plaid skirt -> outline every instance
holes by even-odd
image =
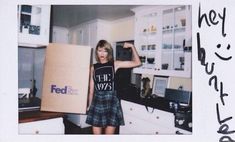
[[[94,96],[90,107],[88,111],[87,116],[86,123],[91,125],[93,126],[100,127],[113,126],[117,126],[124,125],[123,113],[121,107],[120,103],[114,91],[96,91]]]

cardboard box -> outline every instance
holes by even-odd
[[[88,46],[79,46],[75,45],[61,44],[52,43],[48,45],[46,51],[46,55],[44,67],[43,83],[42,94],[41,111],[65,112],[68,113],[79,113],[84,114],[86,113],[88,93],[89,75],[90,64],[91,52],[91,48]]]

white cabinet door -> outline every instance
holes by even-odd
[[[120,134],[154,134],[155,132],[154,128],[158,127],[157,126],[153,126],[152,123],[141,119],[138,119],[138,117],[135,117],[130,115],[126,115],[124,116],[125,118],[125,125],[120,127]]]
[[[153,112],[148,112],[145,107],[146,106],[122,100],[121,102],[124,116],[125,125],[120,127],[120,134],[173,134],[175,133],[174,120],[174,115],[171,113],[163,111],[156,109],[155,108]]]
[[[148,113],[144,105],[142,105],[126,101],[122,100],[121,103],[123,109],[123,113],[129,116],[135,117],[139,119],[144,119],[142,120],[148,119],[149,115],[146,113]]]
[[[188,62],[191,62],[191,57],[190,59],[186,58],[186,54],[189,52],[185,50],[185,48],[191,46],[191,43],[189,43],[189,37],[192,37],[191,36],[188,31],[191,31],[191,22],[190,24],[191,18],[187,15],[191,14],[191,7],[189,6],[184,5],[182,6],[176,6],[171,8],[167,8],[162,11],[162,42],[161,55],[162,53],[161,60],[161,70],[167,71],[184,72],[186,73],[184,74],[190,76],[189,71],[190,73],[191,69],[187,70],[188,69],[186,65],[188,65],[187,61]]]
[[[57,118],[44,120],[37,121],[25,123],[20,123],[19,126],[19,133],[22,134],[64,134],[65,130],[65,128],[63,122],[63,118],[59,117],[61,118]]]
[[[83,29],[80,28],[76,30],[76,44],[79,45],[83,45],[83,40],[84,36],[83,31],[84,33]]]
[[[136,117],[131,116],[129,115],[125,115],[125,125],[120,127],[120,134],[143,134],[147,135],[162,134],[174,134],[175,132],[174,126],[173,128],[169,128],[165,126],[157,124],[150,120],[147,120],[139,119]]]
[[[153,122],[155,124],[160,127],[160,126],[163,127],[171,129],[172,131],[168,133],[172,133],[174,129],[174,114],[169,112],[164,111],[156,109],[155,108],[152,114],[149,114],[148,121]]]
[[[86,23],[82,23],[82,24],[75,26],[69,29],[70,38],[69,39],[70,43],[81,45],[90,45],[94,49],[97,43],[100,39],[105,39],[109,41],[110,43],[110,25],[108,22],[101,20],[93,20],[95,21],[90,21]]]
[[[70,29],[69,30],[69,35],[70,35],[69,39],[69,43],[80,45],[90,45],[90,33],[89,24],[81,24],[83,25],[79,25]]]
[[[82,30],[83,28],[83,38],[82,45],[90,45],[90,32],[89,25],[83,25]]]
[[[53,26],[53,30],[52,41],[54,43],[68,43],[68,29],[66,28],[61,27]]]
[[[48,45],[49,41],[49,35],[50,15],[50,9],[51,9],[49,5],[19,5],[18,10],[18,38],[19,46],[26,46],[35,47],[44,46]]]
[[[98,41],[97,33],[98,35],[97,30],[97,22],[91,22],[93,23],[89,23],[89,33],[90,43],[89,43],[92,48],[96,48],[95,47]]]
[[[95,49],[96,46],[99,40],[103,39],[108,40],[111,44],[110,37],[110,25],[108,22],[101,20],[97,20],[90,21],[86,23],[83,23],[79,25],[73,27],[69,29],[69,33],[70,37],[69,38],[69,43],[80,45],[88,45]],[[94,49],[93,52],[93,62],[94,64],[96,62],[95,57],[95,53],[94,55],[95,50]]]

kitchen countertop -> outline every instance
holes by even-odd
[[[170,109],[169,105],[169,101],[161,97],[151,98],[142,98],[139,96],[138,95],[124,94],[123,96],[122,94],[121,100],[125,100],[128,101],[142,105],[146,106],[147,107],[153,108],[173,113],[175,111],[172,109]]]
[[[155,96],[156,97],[141,98],[138,92],[134,87],[130,86],[118,92],[118,96],[120,100],[124,100],[132,102],[138,104],[143,105],[150,109],[151,111],[151,108],[162,110],[168,112],[175,113],[175,111],[172,107],[171,109],[169,104],[171,101],[163,97],[159,97]],[[182,107],[178,108],[178,111],[183,111],[191,109],[191,106],[187,107]]]
[[[154,96],[156,97],[141,98],[137,91],[129,90],[124,90],[126,91],[119,92],[118,95],[119,99],[131,102],[145,106],[147,111],[154,111],[154,109],[156,109],[172,113],[174,113],[175,119],[175,127],[191,132],[192,132],[192,127],[188,127],[188,125],[191,121],[192,124],[192,107],[190,106],[178,106],[177,109],[176,109],[171,106],[170,108],[170,102],[168,99],[161,97]],[[178,120],[184,120],[185,123],[182,125],[178,123]]]
[[[24,112],[19,112],[19,123],[23,123],[36,121],[50,119],[54,118],[63,117],[64,115],[63,113],[53,112],[36,111],[35,111],[28,111]]]

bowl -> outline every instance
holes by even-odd
[[[154,58],[147,58],[147,62],[150,64],[153,64],[155,60]]]
[[[182,27],[186,26],[186,19],[182,19],[180,20],[181,22],[181,26],[184,26]]]

